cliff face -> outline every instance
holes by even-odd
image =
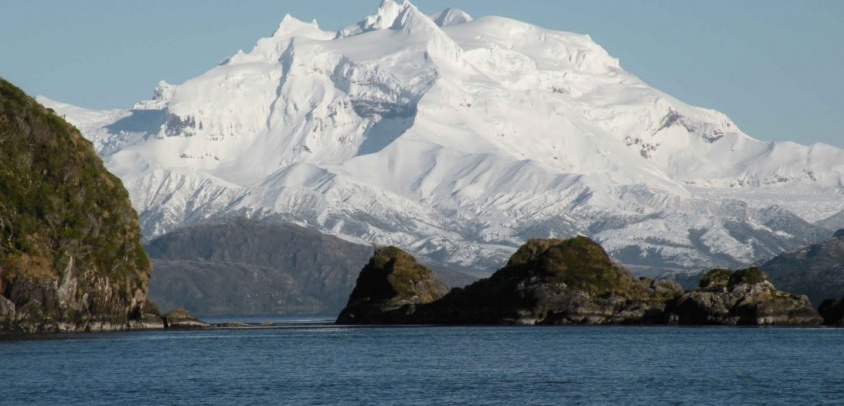
[[[805,297],[776,290],[759,269],[737,271],[715,270],[703,278],[698,289],[686,293],[676,282],[635,278],[626,270],[612,262],[601,246],[584,236],[567,240],[529,240],[512,256],[506,266],[487,278],[460,289],[453,289],[445,296],[427,303],[399,300],[402,296],[388,286],[386,276],[372,271],[372,264],[379,262],[374,258],[361,273],[358,283],[347,308],[338,319],[338,323],[517,324],[522,325],[547,324],[734,324],[818,325],[821,319]],[[369,300],[366,313],[357,309],[363,298]],[[428,280],[430,270],[412,273]],[[355,313],[356,317],[347,317],[349,313]]]
[[[151,267],[141,245],[137,216],[119,179],[107,172],[91,145],[76,129],[50,110],[43,107],[7,81],[0,78],[0,227],[0,331],[36,332],[129,329],[131,321],[140,319],[143,313]]]

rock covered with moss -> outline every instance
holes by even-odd
[[[677,283],[634,278],[630,273],[611,261],[606,252],[595,242],[584,236],[568,240],[548,239],[536,239],[528,241],[511,257],[507,265],[489,278],[480,280],[462,289],[454,289],[442,298],[426,304],[404,307],[399,310],[395,307],[354,319],[340,317],[337,322],[344,323],[384,322],[451,324],[582,324],[664,323],[666,300],[679,296],[683,292]],[[375,283],[369,283],[367,289],[379,289]]]
[[[713,269],[702,277],[697,288],[685,294],[677,300],[671,319],[671,322],[686,325],[819,325],[822,320],[817,311],[813,309],[807,297],[777,290],[760,268],[755,267],[735,271],[724,269]]]
[[[377,249],[366,266],[361,270],[354,289],[351,293],[347,307],[340,314],[337,321],[344,324],[365,323],[386,323],[404,320],[404,316],[413,313],[416,306],[431,303],[443,297],[448,291],[446,284],[434,273],[416,261],[414,257],[398,248],[390,246]]]
[[[137,216],[119,179],[107,172],[91,145],[76,129],[50,110],[43,107],[7,81],[0,79],[0,250],[0,331],[26,332],[75,331],[127,329],[132,319],[142,316],[151,266],[141,246]]]
[[[200,320],[191,314],[187,309],[178,308],[168,312],[162,316],[164,323],[164,327],[170,329],[186,329],[205,328],[210,327],[210,325]]]
[[[605,250],[591,239],[582,236],[566,240],[552,239],[533,239],[521,246],[504,267],[490,276],[461,289],[454,289],[439,300],[432,296],[433,301],[407,301],[411,294],[398,294],[387,282],[387,273],[372,272],[390,256],[372,260],[362,272],[348,308],[340,316],[337,323],[481,324],[550,325],[579,324],[818,325],[821,317],[812,308],[806,297],[776,290],[761,270],[754,268],[736,271],[721,269],[710,271],[701,279],[699,287],[687,293],[675,282],[633,277],[629,272],[611,260]],[[431,277],[430,271],[405,274],[411,278],[404,285],[409,286]],[[402,253],[403,261],[417,265],[406,253]],[[369,303],[365,311],[358,310],[361,303]],[[348,317],[351,311],[356,317]]]
[[[589,238],[581,236],[567,240],[551,239],[533,239],[521,246],[504,267],[489,278],[477,282],[461,290],[456,290],[434,305],[436,318],[444,318],[448,323],[465,324],[517,324],[521,325],[544,324],[651,324],[664,322],[666,301],[680,295],[683,290],[674,282],[635,278],[626,270],[613,262],[603,248]]]

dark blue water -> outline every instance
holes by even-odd
[[[75,335],[53,340],[0,342],[0,405],[121,405],[144,404],[206,405],[316,404],[640,404],[644,405],[755,404],[844,405],[844,329],[649,328],[621,327],[342,328],[313,325],[290,328],[180,332],[147,332]]]

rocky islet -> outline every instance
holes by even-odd
[[[348,306],[337,319],[338,324],[447,324],[571,325],[575,324],[606,325],[644,324],[651,325],[735,325],[758,326],[816,326],[824,321],[805,296],[777,290],[758,267],[739,270],[715,269],[708,272],[701,280],[697,288],[685,292],[676,282],[635,277],[626,270],[612,261],[602,247],[588,238],[580,236],[569,240],[547,239],[534,239],[521,246],[504,267],[489,277],[462,288],[453,289],[440,297],[432,296],[408,300],[408,292],[391,289],[387,280],[389,273],[377,274],[371,271],[372,264],[392,261],[410,263],[410,255],[394,247],[378,251],[383,258],[373,258],[361,274],[354,292],[366,292],[365,296],[352,294]],[[425,269],[418,269],[413,274],[420,279],[404,282],[405,286],[425,285],[437,276]]]

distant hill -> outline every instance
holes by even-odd
[[[820,221],[816,222],[816,225],[831,230],[829,231],[835,230],[844,229],[844,210],[843,210],[831,216]]]
[[[774,284],[781,289],[807,295],[814,306],[818,306],[825,299],[841,299],[844,295],[844,229],[836,232],[832,239],[819,243],[805,246],[795,251],[784,253],[773,258],[762,265],[763,270]]]
[[[373,253],[373,247],[356,244],[295,225],[263,222],[239,218],[222,223],[190,227],[163,236],[150,242],[146,248],[153,261],[155,271],[150,286],[150,296],[163,308],[182,307],[200,315],[252,315],[267,314],[336,313],[345,306],[360,271]],[[448,281],[461,285],[471,282],[474,278],[452,272]]]

